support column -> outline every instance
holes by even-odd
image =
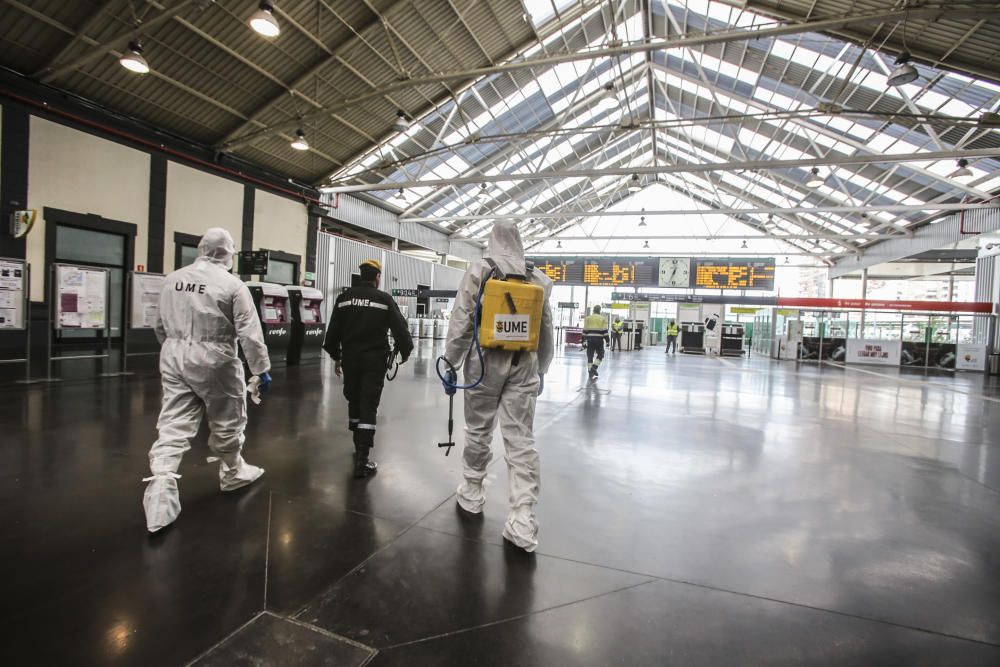
[[[867,300],[868,278],[868,270],[866,267],[862,271],[861,300]],[[861,309],[860,322],[859,337],[864,339],[864,331],[866,319],[866,309]]]

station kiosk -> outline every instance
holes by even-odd
[[[287,358],[291,337],[291,310],[289,302],[289,292],[285,286],[272,283],[256,282],[246,282],[253,298],[262,326],[265,341],[272,364],[287,363]]]
[[[287,360],[288,365],[317,362],[321,360],[326,328],[322,312],[323,294],[320,290],[310,287],[290,286],[286,288],[289,295],[289,304],[291,312],[291,337],[288,349]]]

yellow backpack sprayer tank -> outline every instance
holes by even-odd
[[[482,297],[482,312],[479,334],[480,345],[484,348],[519,352],[526,351],[537,351],[543,310],[544,291],[542,287],[529,283],[521,277],[507,276],[506,279],[490,278],[486,283]]]

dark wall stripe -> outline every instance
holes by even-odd
[[[0,231],[0,256],[22,258],[26,257],[26,239],[15,239],[10,236],[6,228],[14,211],[23,209],[27,207],[28,184],[29,135],[30,131],[29,114],[24,110],[5,104],[2,111],[2,146],[0,156],[0,222],[5,228]]]
[[[255,205],[255,188],[250,185],[244,185],[242,232],[240,247],[241,250],[253,250],[254,211]],[[247,280],[251,279],[251,276],[243,275],[242,279]]]
[[[309,213],[307,227],[307,240],[305,262],[305,267],[304,271],[308,273],[314,273],[316,270],[317,234],[319,227],[319,217]]]
[[[156,273],[162,273],[164,268],[166,195],[167,181],[167,160],[165,156],[153,154],[151,158],[149,198],[147,257],[146,271]]]

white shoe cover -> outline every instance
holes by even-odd
[[[233,466],[228,466],[224,461],[220,461],[219,475],[220,479],[220,489],[225,492],[239,489],[252,483],[262,476],[265,472],[263,468],[249,464],[240,455]]]
[[[142,480],[148,482],[143,499],[148,531],[152,533],[159,531],[174,522],[181,512],[178,487],[176,479],[181,476],[174,473],[159,473]]]
[[[529,506],[520,506],[511,511],[506,522],[502,533],[504,538],[516,546],[527,552],[534,552],[538,545],[537,537],[538,525],[533,508]]]
[[[485,493],[482,484],[471,483],[468,481],[463,481],[458,488],[456,492],[456,496],[457,502],[462,509],[469,513],[478,514],[482,512],[485,504]]]

